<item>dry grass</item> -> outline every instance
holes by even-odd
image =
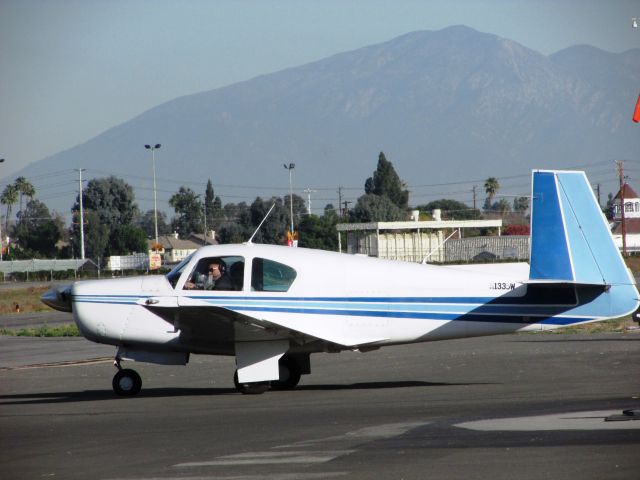
[[[0,328],[0,335],[11,336],[40,337],[77,337],[81,336],[78,328],[73,324],[68,324],[54,327],[46,326],[16,330]]]
[[[631,256],[625,258],[625,261],[629,269],[635,274],[639,273],[640,271],[640,256]]]
[[[630,331],[631,333],[638,324],[632,320],[631,316],[619,318],[605,321],[566,327],[555,330],[544,332],[542,333],[563,334],[574,334],[582,333],[586,334],[622,332]]]
[[[52,309],[41,302],[40,296],[50,288],[47,286],[36,287],[14,288],[4,290],[0,290],[0,315],[10,313],[26,313],[42,311],[51,311]],[[19,307],[19,312],[15,309],[17,304]]]

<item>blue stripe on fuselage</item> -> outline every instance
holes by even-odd
[[[355,316],[383,317],[388,318],[408,318],[433,320],[514,323],[524,324],[539,323],[562,325],[584,322],[595,319],[595,315],[571,315],[575,305],[536,305],[517,303],[523,301],[524,297],[360,297],[351,298],[331,297],[298,297],[212,296],[190,295],[190,299],[205,301],[212,306],[220,307],[235,311],[250,312]],[[74,295],[72,301],[81,303],[118,304],[135,304],[141,299],[151,298],[147,296],[112,295]]]

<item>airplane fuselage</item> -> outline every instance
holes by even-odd
[[[242,393],[260,393],[269,387],[278,389],[293,388],[303,374],[310,373],[309,355],[313,352],[351,350],[367,351],[390,345],[555,328],[624,316],[638,309],[639,297],[634,281],[614,243],[606,220],[583,172],[539,171],[533,173],[530,264],[499,264],[444,266],[416,264],[300,248],[251,244],[205,246],[164,275],[78,282],[68,289],[47,292],[42,300],[55,308],[72,312],[79,329],[88,339],[117,346],[116,365],[119,370],[113,381],[114,390],[121,395],[136,395],[142,383],[137,372],[119,367],[122,359],[167,364],[187,364],[190,353],[235,355],[237,369],[233,380]]]
[[[197,338],[181,338],[180,315],[188,315],[177,307],[218,307],[279,325],[281,330],[301,331],[300,342],[292,345],[294,349],[307,351],[367,347],[556,328],[561,326],[592,321],[609,315],[612,300],[608,293],[594,287],[578,289],[571,284],[563,288],[525,285],[528,264],[498,264],[451,267],[402,263],[336,253],[251,244],[247,245],[227,245],[203,248],[190,260],[174,287],[165,276],[156,275],[99,281],[100,294],[96,294],[98,283],[90,281],[75,283],[71,292],[75,322],[88,339],[101,343],[217,354],[233,354],[235,341],[251,341],[252,333],[230,325],[228,329],[215,327],[219,335],[208,336],[207,342],[199,342]],[[241,258],[245,267],[243,288],[233,291],[187,290],[183,288],[197,262],[208,256]],[[306,274],[295,278],[287,291],[255,291],[248,280],[252,278],[251,264],[254,258],[269,259]],[[289,333],[283,336],[275,329],[272,338],[288,338]],[[632,294],[628,300],[630,312],[635,308]],[[171,319],[158,315],[165,310],[170,311]],[[585,303],[589,305],[589,312],[583,312]],[[600,305],[594,312],[594,302]]]

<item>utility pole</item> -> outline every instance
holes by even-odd
[[[596,186],[597,201],[599,206],[601,207],[601,194],[600,185],[599,182]]]
[[[206,196],[205,194],[205,199],[203,203],[204,217],[204,230],[203,241],[203,245],[207,245],[207,217],[206,200]]]
[[[342,210],[342,188],[340,185],[338,188],[339,201],[338,204],[339,216],[342,217],[344,216]]]
[[[346,199],[343,203],[344,207],[344,216],[347,216],[348,212],[348,205],[352,203],[351,201],[346,201]]]
[[[308,199],[307,207],[307,211],[308,215],[311,215],[311,193],[315,193],[318,191],[307,188],[304,191],[304,193],[307,193]]]
[[[474,218],[476,214],[476,192],[477,186],[475,185],[474,184],[472,189],[473,195],[473,202]]]
[[[82,177],[82,173],[85,169],[76,169],[79,174],[79,198],[80,220],[80,239],[81,255],[81,259],[84,260],[85,258],[84,229],[83,208],[83,194]]]
[[[624,161],[616,161],[619,178],[620,190],[620,199],[621,219],[622,241],[622,254],[625,258],[627,253],[626,248],[626,236],[625,213],[625,202],[624,191],[625,187],[624,174]]]

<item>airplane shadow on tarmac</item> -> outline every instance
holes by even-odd
[[[48,392],[5,395],[0,395],[0,405],[23,405],[48,404],[101,401],[119,399],[124,400],[128,397],[119,397],[111,390],[104,389],[102,390],[89,390],[70,392]],[[270,391],[266,395],[283,394],[293,394],[297,391],[324,391],[382,389],[449,386],[461,386],[486,385],[490,383],[434,383],[418,381],[395,381],[393,382],[372,382],[349,384],[301,385],[292,390],[286,391]],[[143,388],[137,396],[128,398],[132,400],[146,398],[230,395],[241,395],[235,388]]]

